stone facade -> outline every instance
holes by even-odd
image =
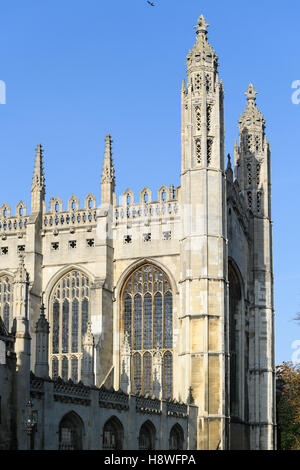
[[[0,314],[14,344],[16,371],[14,380],[22,384],[16,392],[16,430],[14,443],[20,448],[26,447],[21,415],[30,397],[43,421],[37,427],[35,443],[37,448],[58,448],[59,423],[69,412],[75,426],[84,428],[84,437],[81,441],[84,448],[102,448],[100,437],[106,421],[113,416],[118,421],[128,438],[122,440],[124,448],[138,448],[139,433],[144,421],[145,408],[150,407],[149,429],[155,429],[156,448],[167,448],[171,427],[178,425],[186,449],[271,449],[275,448],[274,328],[270,156],[270,147],[265,134],[265,121],[257,107],[254,87],[250,85],[247,92],[247,105],[239,121],[239,139],[234,148],[234,175],[229,155],[226,169],[224,150],[224,90],[218,74],[218,59],[207,38],[207,23],[202,15],[196,27],[197,41],[187,57],[187,83],[183,81],[181,91],[181,183],[179,187],[161,187],[156,198],[146,186],[137,198],[128,188],[124,193],[121,204],[117,204],[111,136],[106,137],[101,186],[101,204],[97,206],[95,197],[89,193],[80,209],[78,198],[73,194],[64,210],[60,198],[52,198],[46,210],[42,145],[37,145],[29,215],[23,202],[19,203],[14,216],[6,202],[0,208]],[[170,410],[174,405],[185,408],[184,416]],[[119,399],[127,405],[112,406]],[[41,317],[40,310],[41,301],[45,306]]]

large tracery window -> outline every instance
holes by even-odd
[[[54,288],[51,295],[50,300],[51,324],[50,359],[52,374],[53,379],[60,376],[65,380],[71,379],[75,382],[81,380],[82,373],[81,368],[83,352],[83,338],[87,330],[87,324],[89,320],[89,311],[90,283],[88,277],[84,274],[75,270],[70,272],[60,279]]]
[[[7,330],[10,331],[12,324],[12,283],[11,279],[7,276],[2,276],[0,279],[0,315],[2,319]]]
[[[152,394],[154,377],[153,364],[153,356],[159,347],[162,357],[163,379],[162,385],[164,398],[172,398],[173,370],[173,298],[170,283],[165,273],[154,265],[146,264],[132,273],[126,282],[122,294],[122,331],[128,333],[128,338],[132,353],[132,388],[134,393]]]

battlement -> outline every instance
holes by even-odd
[[[129,188],[124,192],[122,198],[122,203],[116,206],[114,214],[115,223],[123,219],[136,219],[144,217],[150,218],[153,217],[168,217],[177,215],[179,210],[178,203],[178,188],[175,189],[172,184],[169,189],[167,186],[163,185],[158,191],[158,199],[155,201],[152,200],[152,191],[146,187],[140,192],[139,202],[134,202],[134,194]]]
[[[68,201],[68,209],[64,212],[62,204],[62,200],[58,197],[50,199],[50,204],[49,211],[44,213],[43,222],[43,229],[53,229],[53,227],[83,226],[92,225],[96,223],[96,198],[92,193],[85,197],[83,210],[79,208],[79,199],[74,194]]]
[[[21,200],[16,207],[15,215],[13,217],[11,214],[11,207],[6,203],[3,204],[0,209],[0,232],[2,236],[8,233],[16,233],[18,232],[23,233],[26,231],[26,227],[28,222],[28,217],[26,214],[26,204]]]

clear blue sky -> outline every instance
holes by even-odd
[[[238,133],[237,121],[245,106],[244,92],[251,81],[258,90],[258,104],[267,121],[267,133],[272,149],[272,186],[273,202],[276,329],[276,362],[291,359],[293,341],[300,338],[300,326],[295,325],[291,318],[300,310],[299,190],[300,160],[299,149],[300,105],[291,104],[292,82],[300,78],[299,18],[300,6],[298,1],[287,1],[281,10],[279,3],[267,0],[253,0],[248,4],[240,1],[154,0],[155,7],[149,6],[145,0],[62,0],[16,0],[8,2],[1,0],[0,5],[1,20],[0,33],[0,79],[5,81],[7,88],[7,105],[0,105],[0,139],[1,173],[0,204],[6,201],[13,207],[22,199],[29,204],[35,145],[40,141],[45,147],[47,202],[52,195],[62,197],[65,207],[69,197],[74,193],[82,200],[90,191],[100,197],[100,181],[105,135],[110,132],[114,140],[114,153],[118,195],[129,186],[136,194],[146,185],[155,191],[163,184],[179,185],[180,157],[180,83],[185,74],[185,58],[195,39],[194,26],[202,12],[210,23],[209,38],[219,57],[220,73],[225,85],[226,127],[226,151],[231,152]]]

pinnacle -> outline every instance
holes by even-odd
[[[263,115],[259,110],[256,103],[256,95],[259,93],[255,89],[252,83],[250,83],[247,90],[245,94],[247,98],[247,106],[244,111],[239,120],[239,124],[240,128],[248,127],[251,125],[255,126],[260,125],[264,129],[265,125],[265,121]]]
[[[32,189],[36,184],[39,185],[44,191],[44,179],[43,158],[43,149],[42,145],[38,142],[36,149],[35,165],[34,168],[33,180]]]
[[[207,27],[209,26],[208,22],[207,24],[205,18],[202,13],[198,19],[198,23],[197,24],[194,28],[196,29],[196,34],[199,35],[199,34],[206,35],[207,33]]]
[[[256,100],[256,96],[258,93],[255,89],[252,83],[250,83],[248,87],[247,93],[246,91],[245,94],[247,97],[247,101],[251,103],[255,104]]]
[[[114,189],[115,181],[114,172],[114,168],[112,156],[112,142],[111,135],[107,134],[105,141],[104,163],[103,165],[102,178],[101,182],[104,183],[111,183],[113,186]]]
[[[206,21],[205,17],[202,14],[198,19],[197,25],[194,27],[196,30],[196,41],[193,47],[189,52],[187,58],[187,62],[188,70],[194,68],[198,69],[200,65],[201,66],[210,67],[216,70],[218,66],[218,58],[216,54],[208,40],[207,35],[207,28],[209,25]]]
[[[227,156],[228,161],[227,162],[227,169],[230,169],[231,171],[231,157],[229,153]]]

